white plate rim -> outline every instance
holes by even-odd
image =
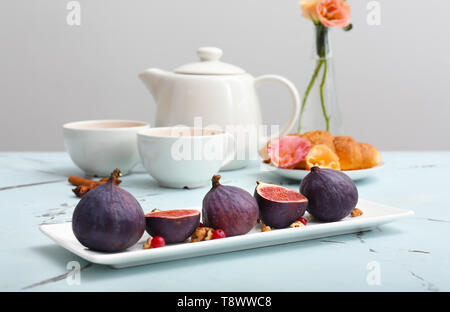
[[[273,172],[284,177],[288,177],[292,179],[302,179],[311,171],[304,169],[288,169],[280,168],[276,167],[270,163],[266,163],[262,162],[260,167],[262,171],[267,172]],[[381,162],[380,164],[371,168],[354,170],[340,170],[354,180],[358,180],[370,176],[379,171],[385,168],[385,162]]]

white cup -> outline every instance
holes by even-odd
[[[140,130],[149,128],[149,124],[144,122],[124,120],[92,120],[67,123],[63,127],[64,140],[65,146],[73,162],[89,176],[107,177],[115,168],[119,168],[123,174],[127,174],[133,167],[139,163],[139,154],[137,146],[137,142],[136,133]]]
[[[234,135],[222,131],[197,128],[183,127],[160,127],[142,130],[138,132],[138,146],[139,152],[143,165],[147,171],[161,186],[175,188],[194,188],[203,186],[209,183],[213,175],[219,171],[221,167],[229,163],[234,157]]]

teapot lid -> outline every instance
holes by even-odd
[[[242,74],[246,72],[244,70],[236,66],[226,63],[219,61],[223,53],[221,49],[214,47],[202,47],[197,50],[197,54],[200,58],[200,62],[191,63],[183,65],[175,69],[175,73],[184,74],[207,75],[227,75]]]

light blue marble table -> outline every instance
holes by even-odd
[[[416,216],[379,227],[372,231],[217,255],[201,257],[117,270],[105,266],[90,264],[55,244],[38,230],[40,224],[70,221],[73,210],[78,201],[67,182],[68,175],[82,175],[65,153],[0,153],[0,205],[2,215],[0,219],[0,291],[254,291],[450,291],[450,202],[448,198],[450,194],[450,152],[384,152],[383,156],[386,163],[385,169],[376,176],[357,183],[361,198],[414,211]],[[138,167],[133,174],[123,178],[122,186],[135,195],[146,212],[156,207],[166,209],[198,205],[210,186],[192,190],[161,189],[154,180]],[[243,170],[223,172],[223,183],[239,186],[252,192],[257,179],[298,189],[298,182],[283,179],[270,172],[260,172],[257,162]],[[69,282],[67,264],[71,261],[78,261],[82,267],[80,283]]]

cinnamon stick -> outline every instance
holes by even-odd
[[[71,176],[68,178],[68,182],[75,186],[77,186],[72,190],[77,197],[81,197],[91,190],[95,188],[100,185],[105,184],[108,180],[108,178],[103,178],[99,180],[98,181],[85,178],[76,176]],[[118,179],[115,179],[114,184],[119,185],[122,181]]]

